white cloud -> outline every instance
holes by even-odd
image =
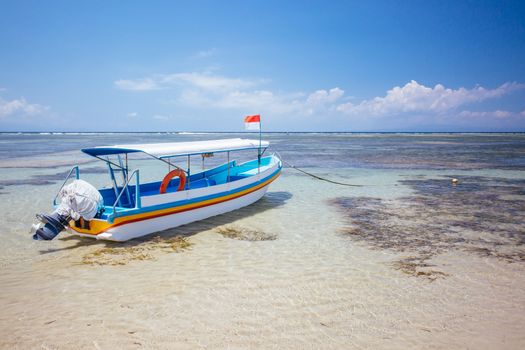
[[[138,116],[138,113],[136,112],[129,112],[127,115],[128,118],[134,118]]]
[[[217,101],[216,105],[223,108],[234,108],[237,106],[245,108],[260,108],[265,106],[269,104],[273,104],[278,103],[276,96],[271,91],[263,90],[257,91],[251,91],[247,92],[239,91],[235,91],[225,94],[219,99]]]
[[[160,88],[155,80],[150,78],[143,78],[145,79],[130,80],[122,79],[114,82],[114,86],[119,89],[125,90],[138,91],[145,91],[156,90]]]
[[[465,118],[497,118],[501,119],[511,117],[516,114],[509,111],[500,110],[490,111],[472,111],[464,110],[458,114],[458,117]]]
[[[300,110],[305,103],[303,93],[290,94],[276,94],[272,91],[255,88],[269,81],[264,79],[256,79],[252,80],[228,77],[207,73],[191,73],[159,74],[136,80],[121,80],[115,81],[115,87],[128,90],[169,89],[173,90],[176,96],[175,101],[194,108],[205,108],[209,107],[225,109],[232,109],[252,111],[269,111],[277,113],[287,113]],[[324,99],[328,101],[341,94],[342,90],[336,88],[326,92],[327,96],[318,99]],[[299,102],[299,98],[304,99]]]
[[[114,85],[117,89],[137,91],[146,91],[162,89],[166,89],[180,87],[192,87],[214,91],[227,90],[244,89],[249,88],[264,82],[264,80],[251,81],[237,78],[231,78],[204,73],[193,73],[159,74],[144,78],[132,80],[128,79],[115,80]]]
[[[162,84],[167,86],[172,84],[183,85],[187,85],[202,89],[215,91],[243,89],[249,88],[257,85],[261,83],[261,81],[252,81],[236,78],[229,78],[216,75],[197,73],[176,73],[178,74],[164,75],[160,78]]]
[[[159,114],[155,115],[154,114],[153,118],[160,121],[167,121],[173,118],[171,116],[161,115],[157,115]]]
[[[217,53],[217,49],[216,48],[212,48],[208,50],[203,50],[196,53],[197,54],[192,55],[192,58],[201,59],[207,58],[211,56],[213,56]]]
[[[344,92],[341,88],[336,87],[329,90],[318,90],[308,96],[306,103],[310,105],[319,105],[323,104],[332,103],[339,99],[339,98],[343,96]]]
[[[397,86],[387,91],[385,96],[380,96],[355,103],[349,102],[344,103],[345,91],[338,87],[317,90],[310,93],[300,92],[290,93],[261,88],[269,80],[257,79],[234,78],[207,72],[186,72],[188,73],[159,74],[135,80],[119,80],[114,83],[117,88],[132,90],[165,89],[174,94],[171,101],[182,106],[198,109],[218,109],[239,111],[243,113],[260,113],[276,115],[298,116],[335,117],[339,115],[359,116],[364,118],[394,116],[407,120],[411,118],[416,121],[425,124],[458,118],[466,120],[478,119],[515,118],[519,113],[502,110],[488,111],[472,111],[459,109],[463,106],[501,97],[519,89],[525,88],[524,84],[506,83],[492,90],[479,86],[469,89],[462,87],[455,89],[447,88],[440,83],[432,87],[427,87],[413,80],[403,86]],[[154,118],[158,120],[166,120],[171,118],[157,114]],[[521,115],[525,116],[525,110]]]
[[[305,114],[311,115],[317,112],[325,110],[334,110],[334,103],[341,98],[344,94],[344,90],[337,87],[327,90],[318,90],[310,94],[307,98],[304,104],[305,110],[304,109]]]
[[[290,95],[279,95],[267,90],[258,90],[256,91],[233,91],[221,96],[216,102],[215,106],[226,109],[242,109],[248,111],[252,111],[260,113],[265,112],[277,114],[283,114],[297,112],[301,106],[297,101],[294,101]]]
[[[357,104],[349,103],[340,104],[337,108],[338,111],[348,114],[371,116],[376,116],[393,115],[410,112],[421,112],[438,114],[452,110],[462,105],[470,103],[479,102],[489,99],[503,96],[515,90],[524,88],[525,85],[514,83],[506,83],[495,89],[487,89],[478,86],[472,89],[466,89],[462,87],[456,90],[447,88],[440,84],[435,85],[434,88],[426,87],[413,80],[402,87],[395,87],[387,92],[385,97],[376,97],[372,99],[363,101]]]
[[[39,114],[49,109],[49,107],[44,105],[34,104],[28,103],[25,98],[22,98],[9,101],[4,100],[0,97],[0,118],[15,115],[31,116]]]
[[[277,94],[268,90],[253,90],[213,91],[207,91],[200,89],[190,89],[183,90],[177,100],[179,103],[196,108],[215,108],[237,110],[242,110],[249,114],[250,112],[280,114],[301,112],[305,107],[304,94],[299,93],[293,94]]]

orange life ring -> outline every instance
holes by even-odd
[[[179,187],[178,187],[177,191],[184,189],[186,181],[186,175],[183,170],[179,169],[175,169],[175,170],[170,171],[164,178],[161,184],[159,192],[162,194],[166,193],[167,188],[172,178],[178,176],[180,179]]]

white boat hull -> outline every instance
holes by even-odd
[[[223,202],[195,209],[141,221],[131,222],[126,224],[113,227],[104,232],[97,235],[83,234],[68,228],[68,231],[73,234],[99,239],[115,241],[125,241],[150,234],[155,232],[162,231],[229,212],[252,204],[262,198],[267,191],[269,184],[257,190],[240,197]]]

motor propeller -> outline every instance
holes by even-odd
[[[40,225],[33,225],[34,232],[33,236],[32,236],[34,240],[52,240],[62,231],[68,226],[71,219],[69,215],[65,216],[60,214],[56,211],[49,215],[45,214],[37,214],[36,217],[41,223]]]

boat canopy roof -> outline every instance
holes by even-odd
[[[186,142],[161,143],[141,144],[131,144],[108,146],[101,146],[82,149],[82,152],[95,157],[109,155],[131,153],[142,152],[157,158],[165,158],[188,155],[194,155],[208,153],[222,152],[243,150],[263,148],[264,149],[270,145],[268,141],[251,140],[249,139],[233,138],[235,139],[226,139]]]

